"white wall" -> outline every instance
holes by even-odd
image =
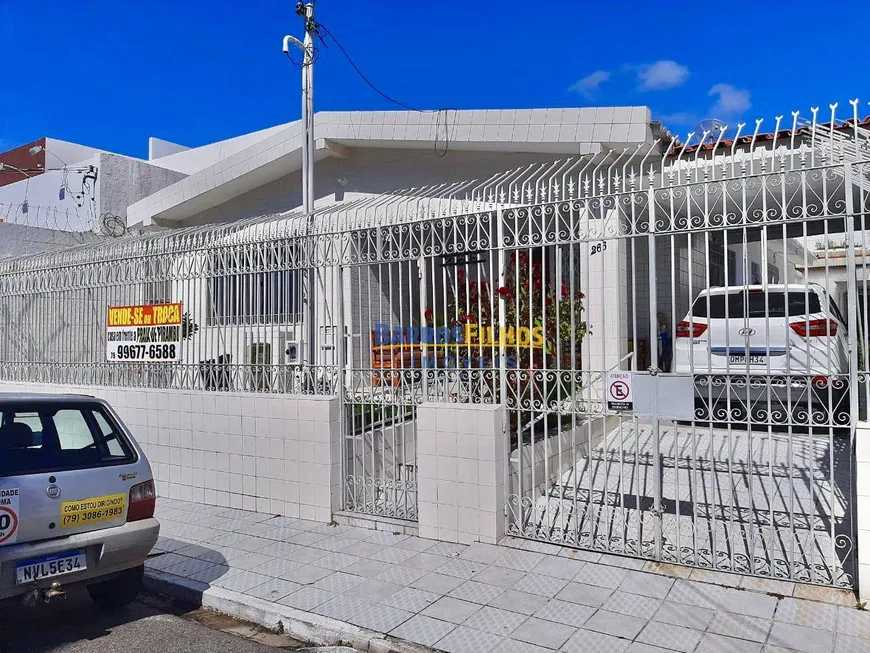
[[[505,534],[505,473],[507,440],[502,430],[504,415],[503,407],[490,405],[458,405],[427,403],[418,407],[418,450],[419,536],[449,542],[471,543],[477,541],[495,544]]]
[[[318,161],[315,173],[315,192],[318,199],[317,205],[322,206],[366,196],[394,192],[398,189],[420,187],[459,181],[484,180],[495,174],[535,163],[550,162],[565,156],[542,154],[516,154],[508,152],[468,152],[451,150],[443,157],[437,156],[433,150],[374,148],[349,148],[347,158],[334,158]],[[219,223],[299,208],[301,204],[301,172],[294,172],[193,216],[180,226]],[[158,165],[163,165],[163,159],[153,161]],[[345,186],[339,183],[339,179],[346,180]],[[185,156],[189,152],[185,152],[174,156]]]
[[[336,397],[193,392],[30,384],[0,383],[0,392],[57,392],[95,395],[109,401],[133,433],[151,463],[160,496],[328,522],[341,497],[341,451],[339,402]]]
[[[154,137],[149,137],[149,152],[148,159],[153,160],[192,149],[189,147],[161,139]]]
[[[583,301],[585,321],[589,330],[582,343],[582,364],[584,371],[604,371],[617,368],[628,349],[629,329],[627,305],[629,299],[625,281],[627,274],[627,257],[626,240],[617,238],[612,238],[580,244],[577,248],[579,254],[577,262],[580,272],[580,290],[586,295]],[[626,361],[620,369],[629,369],[630,362]]]
[[[95,243],[104,239],[94,234],[84,233],[71,233],[10,223],[0,223],[0,258],[24,256],[66,248],[77,245]]]
[[[67,176],[67,188],[64,199],[60,199],[59,192],[63,184],[63,172],[50,170],[32,177],[0,187],[0,216],[5,222],[64,231],[88,231],[94,220],[92,215],[99,210],[88,206],[78,207],[74,194],[81,192],[84,172],[69,172]],[[94,156],[81,164],[98,166],[98,157]],[[59,167],[60,163],[47,156],[47,167]],[[21,206],[26,199],[28,206],[28,212],[24,213]],[[97,180],[97,193],[101,181]]]
[[[106,151],[92,147],[53,138],[45,138],[46,143],[45,168],[55,168],[88,162],[97,155]]]
[[[78,169],[90,166],[99,167],[99,155],[103,152],[95,148],[46,137],[44,157],[46,172],[0,187],[0,217],[4,222],[63,231],[90,231],[99,213],[99,188],[102,180],[98,178],[96,185],[91,183],[92,194],[87,197],[84,206],[79,207],[74,195],[82,192],[82,181],[86,172],[71,171],[66,174],[57,168],[67,166]],[[27,200],[29,210],[24,214],[21,205]],[[62,200],[59,195],[61,187],[65,187],[65,196]],[[98,201],[91,205],[90,196]],[[34,165],[39,158],[33,157]]]

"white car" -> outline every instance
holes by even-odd
[[[0,393],[0,600],[19,596],[30,602],[63,595],[66,587],[83,584],[99,606],[115,608],[133,601],[142,585],[145,559],[158,538],[159,524],[154,517],[155,491],[150,465],[133,437],[107,403],[94,397],[70,395],[25,395]]]
[[[700,397],[747,399],[751,401],[775,399],[781,407],[826,404],[834,413],[849,412],[842,399],[847,395],[849,366],[847,324],[836,303],[819,284],[755,285],[712,288],[699,293],[684,320],[677,325],[674,346],[674,372],[696,375],[696,394]]]

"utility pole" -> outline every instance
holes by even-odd
[[[305,104],[303,115],[307,115],[308,122],[305,127],[308,155],[308,168],[306,173],[307,179],[302,182],[307,184],[308,205],[305,209],[311,222],[314,209],[314,158],[315,150],[314,127],[314,30],[316,26],[314,19],[314,3],[307,3],[303,7],[301,1],[297,6],[297,13],[303,16],[305,23],[303,74],[303,100]]]
[[[302,95],[301,108],[303,136],[302,148],[302,185],[303,209],[308,215],[313,211],[314,199],[314,110],[313,95],[314,31],[316,27],[314,20],[314,7],[313,3],[304,4],[299,1],[296,6],[296,13],[304,19],[305,31],[303,42],[291,35],[285,36],[283,40],[283,52],[289,56],[291,44],[295,46],[301,50],[303,55],[302,72]]]
[[[315,55],[314,40],[316,25],[314,21],[314,4],[298,1],[296,7],[296,13],[304,19],[305,31],[303,42],[291,35],[285,36],[283,42],[283,52],[289,55],[291,44],[299,48],[303,53],[302,74],[302,206],[307,218],[308,227],[314,224],[314,163],[315,157],[313,85],[314,81],[313,69]],[[315,294],[316,272],[313,267],[308,270],[306,282],[305,305],[306,309],[308,365],[312,366],[318,363],[317,346],[316,302]]]

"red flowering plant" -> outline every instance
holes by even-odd
[[[514,349],[517,360],[516,368],[507,371],[508,396],[505,402],[511,410],[512,447],[516,447],[522,422],[532,423],[531,415],[520,417],[522,411],[546,411],[548,417],[555,417],[562,411],[563,405],[579,387],[580,380],[575,378],[574,371],[581,368],[581,344],[589,329],[584,319],[584,294],[569,281],[561,279],[559,271],[547,267],[539,260],[535,260],[525,251],[518,251],[509,256],[504,285],[497,290],[505,300],[506,324],[532,328],[532,347]],[[523,440],[530,439],[532,434],[523,434]]]
[[[540,348],[519,349],[521,369],[568,370],[580,367],[579,360],[582,340],[589,330],[583,316],[585,295],[566,281],[558,279],[558,271],[547,270],[540,261],[530,260],[528,252],[518,251],[509,256],[504,285],[498,289],[498,294],[505,299],[506,324],[515,328],[526,327],[541,329],[543,333],[543,342]]]
[[[510,254],[505,270],[503,284],[499,287],[469,279],[464,270],[458,270],[449,289],[445,315],[438,318],[430,308],[426,312],[427,323],[434,326],[461,327],[468,339],[455,349],[457,358],[465,357],[469,368],[490,367],[507,369],[508,397],[500,399],[510,407],[520,410],[545,410],[552,413],[561,410],[560,406],[576,388],[578,381],[573,381],[573,371],[580,369],[581,342],[589,330],[584,319],[583,294],[569,281],[562,281],[558,271],[548,268],[539,260],[533,260],[525,250]],[[515,409],[511,418],[513,437],[517,437],[519,420]],[[499,357],[503,351],[506,355],[503,364]],[[497,395],[498,383],[484,384],[494,386]],[[499,319],[503,305],[504,320]]]

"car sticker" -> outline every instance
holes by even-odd
[[[6,488],[0,490],[0,545],[9,544],[14,543],[17,539],[19,520],[19,488]]]
[[[61,528],[71,528],[104,521],[108,521],[123,517],[126,504],[126,494],[120,494],[110,495],[63,502],[61,506]]]

